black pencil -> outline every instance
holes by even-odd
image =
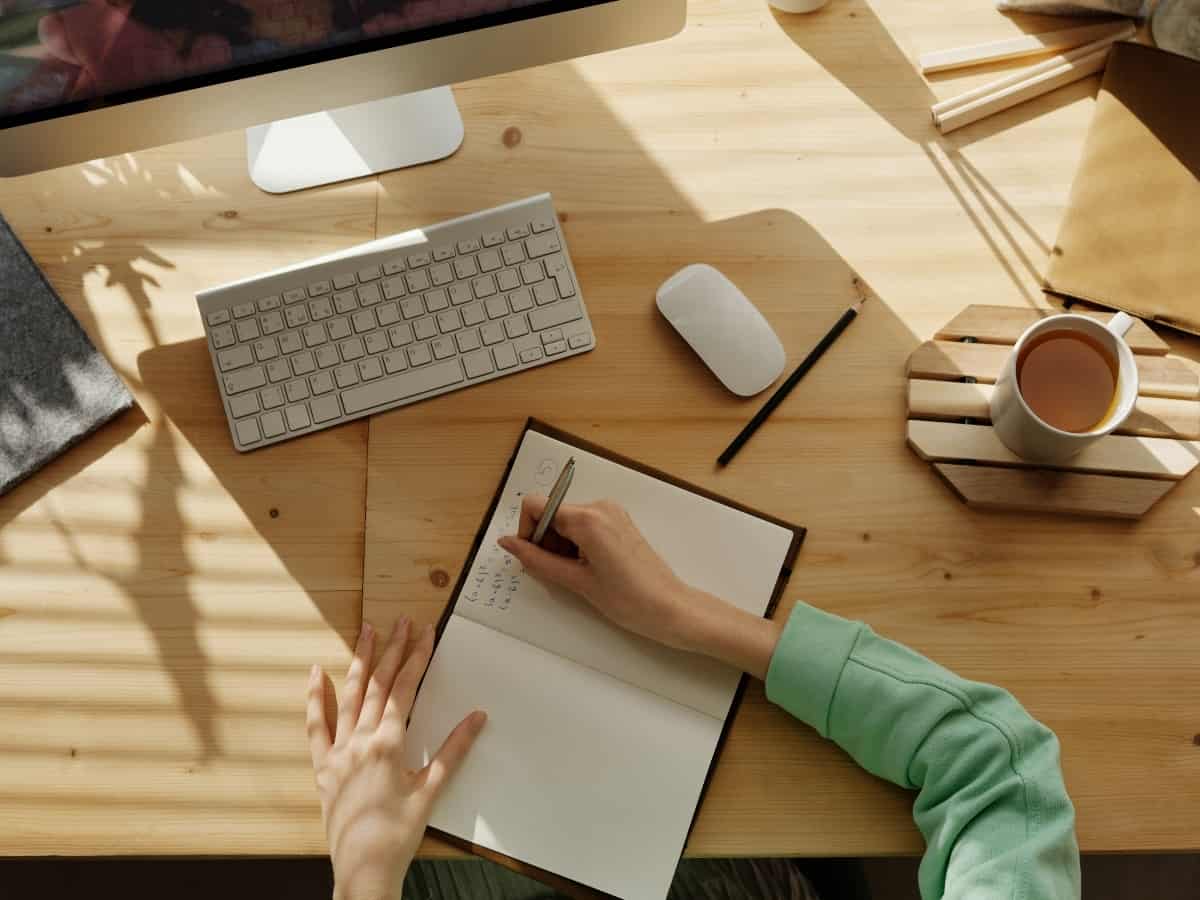
[[[780,404],[855,318],[863,307],[865,300],[861,300],[845,312],[838,321],[789,377],[774,393],[719,457],[717,461],[718,466],[726,466],[742,447]]]

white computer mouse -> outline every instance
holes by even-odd
[[[781,374],[785,364],[785,351],[777,335],[759,311],[733,283],[717,269],[705,264],[695,264],[686,267],[667,279],[657,292],[657,308],[726,387],[739,396],[751,396],[765,389]]]

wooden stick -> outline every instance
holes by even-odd
[[[1058,88],[1103,71],[1111,47],[1106,47],[1080,59],[1062,64],[1046,72],[955,109],[935,120],[938,130],[945,134],[1045,94]]]
[[[1075,27],[1041,34],[1033,34],[922,54],[918,60],[921,71],[925,74],[1019,58],[1078,47],[1125,29],[1130,24],[1125,21]]]
[[[1120,40],[1132,39],[1138,31],[1133,23],[1127,23],[1123,28],[1101,39],[1053,57],[1028,69],[991,82],[933,105],[931,111],[935,122],[951,110],[1004,89],[1041,74],[1052,70],[1066,63],[1081,59]]]

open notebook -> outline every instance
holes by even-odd
[[[519,564],[496,546],[497,537],[516,530],[523,494],[547,493],[568,457],[574,456],[577,470],[566,502],[581,503],[608,497],[624,505],[643,533],[683,580],[760,615],[766,614],[786,581],[804,532],[674,481],[533,422],[523,436],[444,619],[438,645],[413,709],[408,743],[411,765],[424,765],[461,717],[477,707],[489,711],[489,722],[468,759],[439,802],[430,825],[477,850],[485,847],[537,877],[548,874],[624,900],[664,900],[741,684],[741,673],[707,659],[657,645],[610,625],[577,596],[547,586],[524,574]]]

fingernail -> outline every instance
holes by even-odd
[[[309,677],[310,681],[314,683],[317,682],[320,676],[320,669],[319,665],[314,664],[311,668]]]
[[[423,628],[423,636],[430,637],[434,635],[435,629],[434,625],[428,622]]]
[[[373,626],[368,622],[364,621],[360,634],[360,640],[366,640],[373,634]]]
[[[407,617],[402,615],[394,622],[392,632],[392,638],[396,638],[407,624]]]
[[[472,715],[473,720],[472,725],[477,731],[485,725],[488,719],[488,714],[482,710],[475,710]]]

